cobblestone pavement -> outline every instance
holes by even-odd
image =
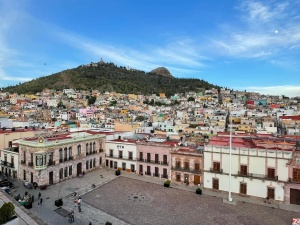
[[[134,179],[123,177],[118,178],[88,193],[83,196],[83,201],[94,207],[99,209],[130,224],[143,225],[147,225],[154,224],[158,225],[163,224],[174,224],[178,225],[195,224],[217,225],[232,224],[252,224],[276,224],[280,225],[287,224],[291,225],[291,219],[299,213],[246,203],[234,205],[223,203],[223,199],[216,197],[205,195],[197,195],[194,193],[181,190],[174,188],[166,188],[161,185],[146,182]]]
[[[238,203],[236,205],[224,204],[222,199],[226,198],[226,194],[209,190],[203,190],[203,195],[200,196],[195,194],[196,186],[187,186],[172,182],[170,188],[162,187],[165,180],[147,176],[139,176],[135,174],[123,172],[120,177],[116,177],[114,171],[102,167],[101,169],[88,173],[83,178],[76,178],[64,181],[58,184],[50,186],[45,190],[29,190],[24,187],[21,181],[12,180],[16,187],[13,191],[13,195],[21,194],[22,196],[27,190],[30,194],[34,194],[36,201],[39,192],[41,192],[43,199],[43,206],[38,208],[37,201],[33,204],[33,208],[28,210],[34,215],[44,222],[39,224],[57,225],[68,224],[67,219],[53,210],[59,208],[54,205],[54,201],[59,198],[63,198],[63,204],[62,209],[69,212],[75,211],[75,224],[88,225],[90,221],[94,225],[101,225],[108,221],[116,225],[120,225],[135,224],[139,225],[148,224],[215,224],[291,224],[292,217],[299,217],[300,207],[296,205],[274,204],[266,204],[261,200],[233,195],[233,199]],[[83,198],[82,208],[83,212],[79,213],[77,208],[74,205],[74,198],[70,195],[75,191]],[[93,183],[97,188],[92,188]]]

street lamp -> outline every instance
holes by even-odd
[[[232,168],[231,169],[232,165],[232,120],[229,114],[230,122],[230,132],[229,147],[229,184],[228,199],[229,202],[232,202],[231,189],[231,176],[232,170],[231,172]]]

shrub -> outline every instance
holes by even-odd
[[[118,176],[122,173],[121,172],[120,170],[116,170],[115,172],[116,176]]]
[[[202,189],[201,188],[197,188],[196,190],[196,194],[202,195]]]
[[[14,209],[15,209],[14,205],[10,202],[6,203],[4,203],[0,209],[0,224],[6,223],[6,222],[10,221],[13,217],[15,212]]]
[[[166,180],[164,184],[165,187],[170,187],[171,180]]]

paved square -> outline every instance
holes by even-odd
[[[259,224],[264,225],[269,224],[276,225],[274,224],[282,225],[286,224],[290,225],[293,217],[300,217],[299,213],[266,207],[258,205],[245,203],[240,203],[233,205],[223,203],[221,198],[202,195],[197,195],[194,193],[173,188],[166,188],[160,185],[123,177],[118,178],[82,196],[84,202],[128,223],[138,225],[164,225],[168,224],[185,225],[203,224],[207,225],[211,224],[216,225],[231,225],[235,224],[254,225]]]

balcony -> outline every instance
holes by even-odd
[[[48,166],[50,166],[55,165],[55,161],[51,160],[48,161]]]
[[[73,156],[69,156],[69,160],[73,160],[74,157]]]
[[[7,166],[11,168],[15,168],[14,163],[7,163]]]
[[[190,173],[201,174],[201,170],[198,169],[196,170],[189,168],[175,167],[170,168],[175,171],[189,172]]]
[[[166,161],[162,161],[161,164],[162,165],[168,165],[170,164]]]
[[[239,171],[238,172],[238,176],[253,178],[256,178],[266,180],[264,179],[269,180],[278,181],[278,176],[274,176],[259,174],[250,173],[246,173]]]
[[[116,155],[106,154],[106,157],[118,159],[131,160],[135,161],[137,159],[135,157],[120,155]]]
[[[142,158],[137,158],[137,161],[144,162],[144,159]]]
[[[211,168],[210,167],[210,172],[219,173],[223,173],[223,169]]]
[[[99,149],[99,152],[104,152],[104,150],[103,149]]]
[[[288,182],[293,183],[300,183],[300,179],[298,179],[288,178]]]
[[[33,162],[28,162],[28,166],[31,167],[33,167]]]
[[[1,165],[6,166],[7,166],[8,162],[6,161],[1,160]]]
[[[145,159],[145,160],[146,163],[159,164],[160,166],[161,162],[156,160]]]
[[[145,175],[147,175],[151,176],[151,172],[147,171],[146,173],[145,171]]]
[[[21,160],[21,164],[26,164],[26,161],[25,160]]]

